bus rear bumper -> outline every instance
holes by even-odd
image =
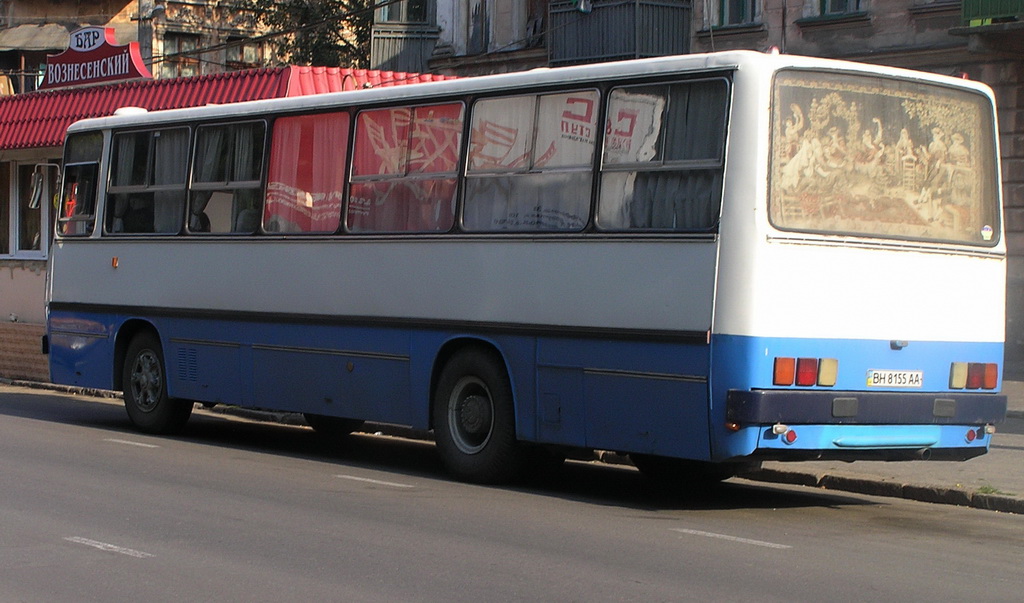
[[[995,424],[1006,416],[1006,396],[1001,394],[961,393],[847,392],[754,390],[729,392],[727,408],[727,426],[734,435],[755,445],[749,456],[762,460],[965,460],[987,453]]]
[[[785,424],[936,425],[948,424],[981,425],[1001,422],[1006,418],[1007,396],[998,393],[912,392],[872,392],[856,391],[730,390],[727,395],[726,418],[728,422],[741,425],[781,423]]]

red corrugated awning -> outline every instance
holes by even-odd
[[[450,76],[356,69],[290,66],[286,67],[249,70],[186,78],[137,81],[104,86],[36,92],[0,98],[0,150],[56,147],[62,144],[66,128],[75,121],[86,118],[110,116],[120,107],[141,107],[151,111],[292,96],[449,79]]]

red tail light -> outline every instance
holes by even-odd
[[[801,386],[812,386],[816,384],[818,372],[818,360],[815,358],[798,358],[796,368],[796,385]]]

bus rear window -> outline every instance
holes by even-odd
[[[995,246],[998,229],[998,201],[993,134],[992,107],[986,96],[972,92],[888,78],[791,70],[778,73],[774,85],[769,211],[772,224],[778,229],[846,235]]]

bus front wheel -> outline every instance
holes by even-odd
[[[162,434],[174,433],[180,430],[191,415],[193,404],[189,401],[170,398],[167,393],[165,364],[159,340],[153,333],[141,333],[132,339],[127,351],[123,368],[122,379],[125,408],[130,420],[136,428],[147,433]]]
[[[446,364],[437,383],[432,416],[437,448],[447,469],[458,478],[479,483],[501,483],[509,480],[519,472],[524,460],[523,450],[516,439],[513,399],[510,381],[503,365],[493,353],[470,348],[457,353]]]

